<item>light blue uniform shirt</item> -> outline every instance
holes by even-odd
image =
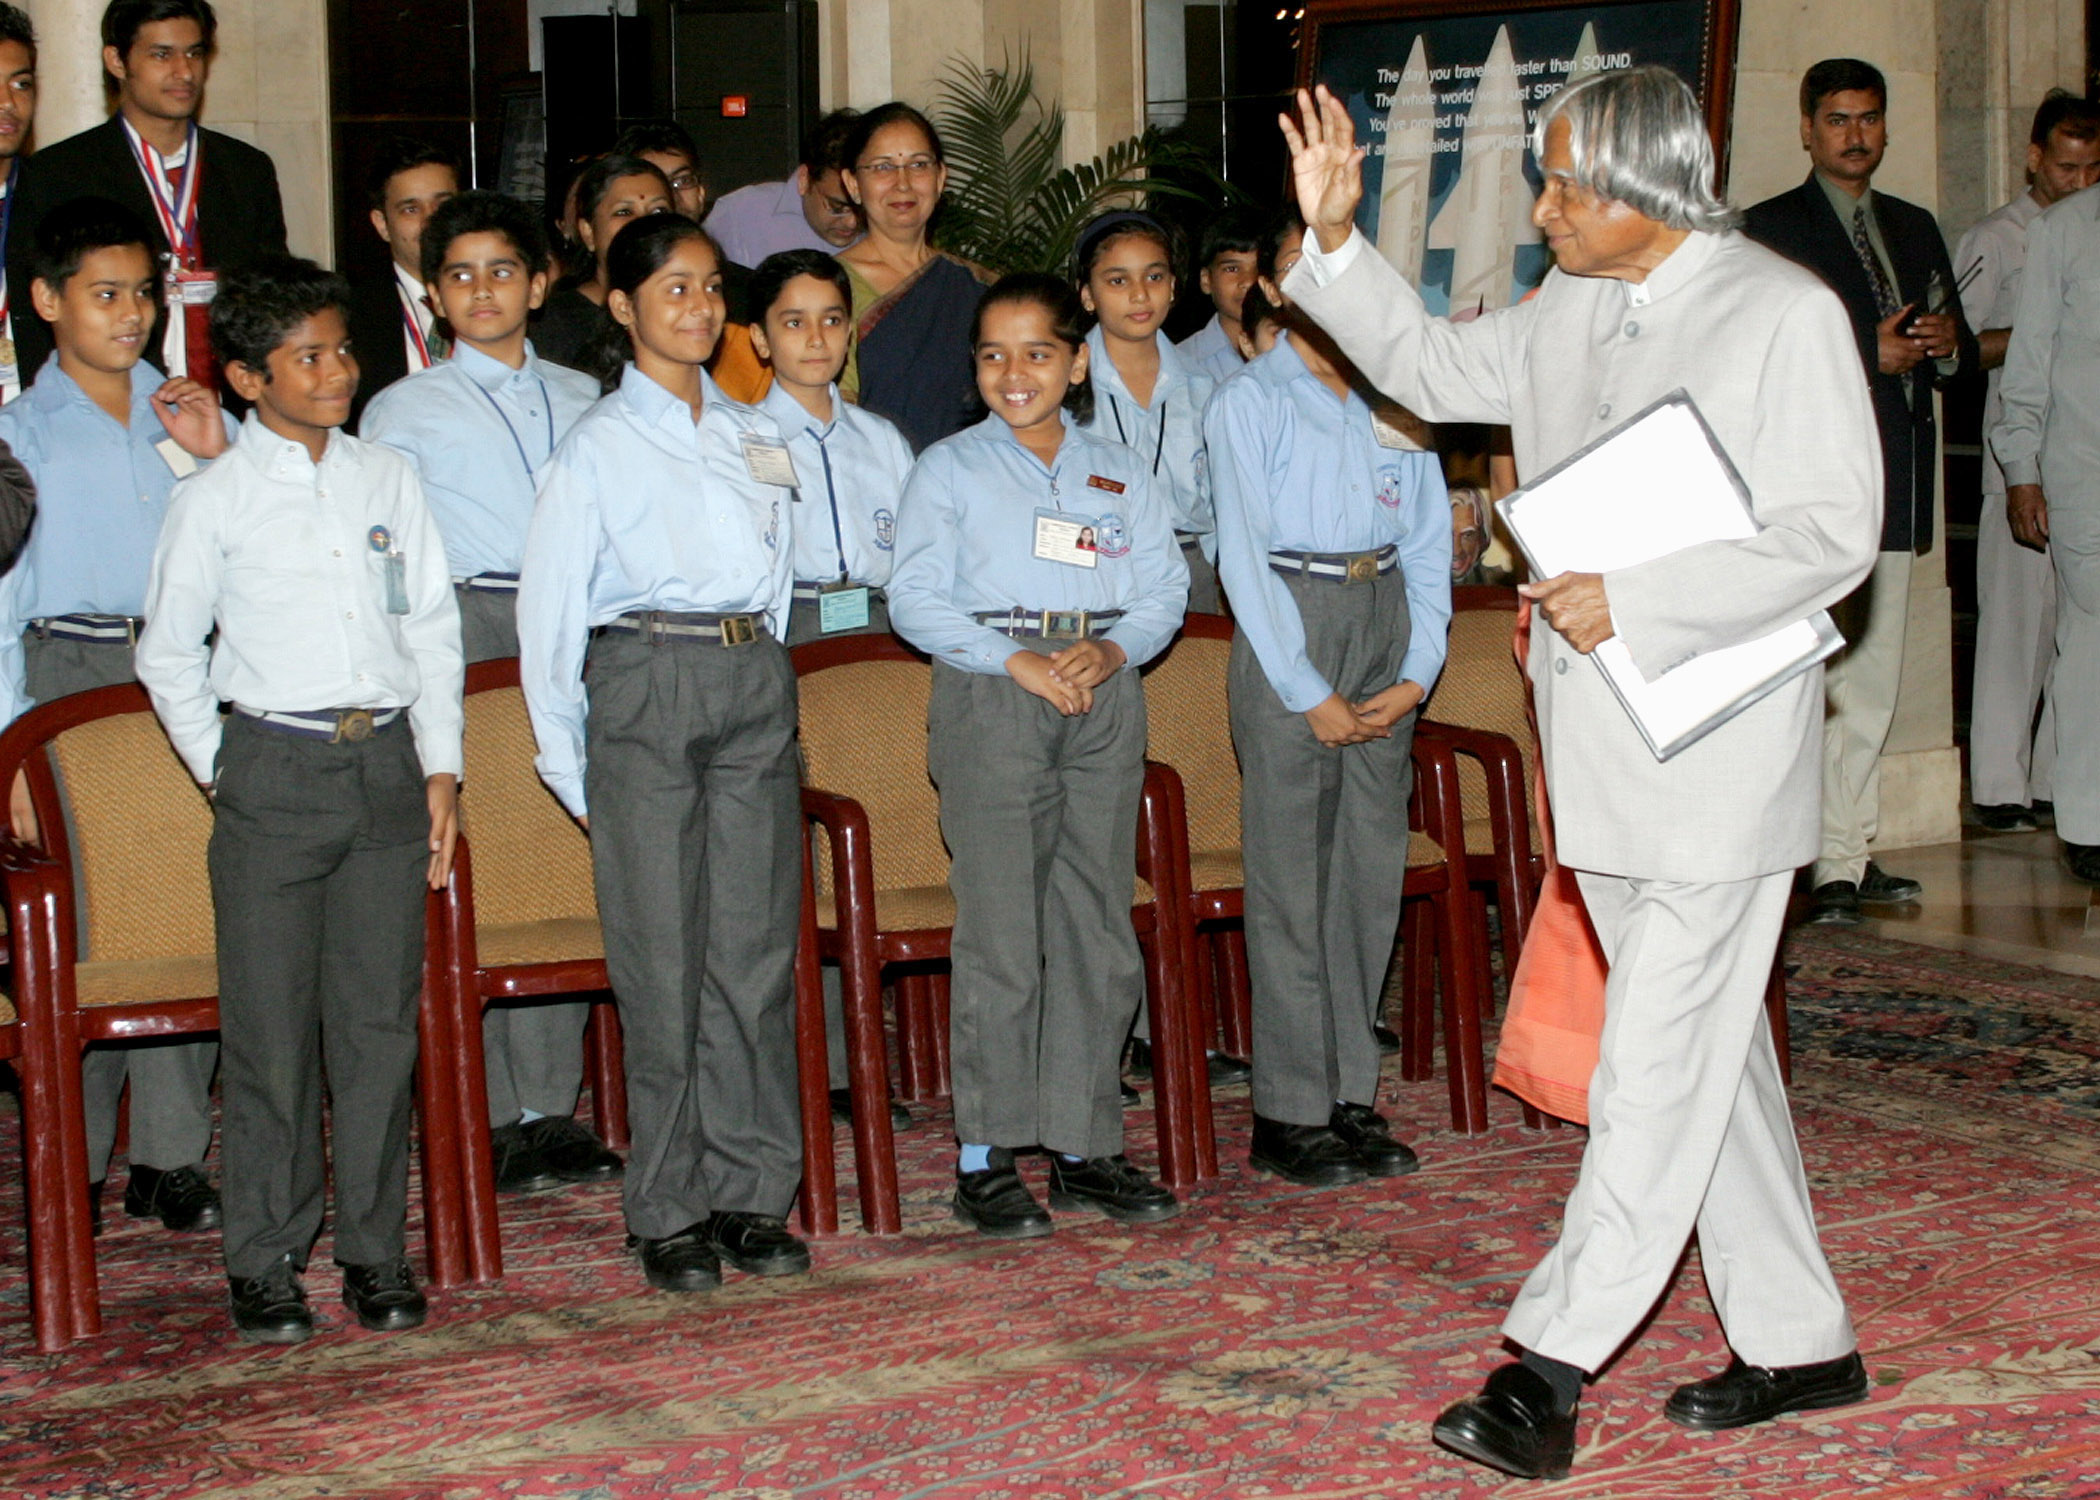
[[[1095,411],[1087,430],[1131,447],[1145,463],[1161,503],[1166,506],[1175,531],[1199,535],[1205,556],[1215,559],[1215,525],[1201,417],[1215,383],[1189,363],[1162,334],[1155,335],[1161,361],[1149,408],[1137,402],[1109,357],[1104,332],[1097,326],[1087,336],[1090,375],[1095,393]]]
[[[453,577],[519,572],[539,474],[562,438],[600,396],[599,382],[585,374],[538,359],[528,344],[524,364],[517,371],[461,342],[448,360],[412,374],[374,396],[362,419],[359,435],[404,453],[417,468],[429,506],[440,527]]]
[[[1214,314],[1213,318],[1200,330],[1176,346],[1184,362],[1208,377],[1216,385],[1246,367],[1238,347],[1223,326],[1221,315]]]
[[[1022,445],[1002,417],[995,414],[925,450],[910,475],[900,512],[898,552],[889,590],[891,624],[914,646],[963,669],[997,676],[1017,647],[1013,639],[973,620],[974,613],[1014,610],[1124,611],[1104,637],[1120,646],[1133,669],[1164,649],[1187,612],[1188,571],[1164,507],[1157,498],[1144,463],[1133,450],[1067,424],[1055,461],[1048,466]],[[1038,508],[1096,527],[1098,565],[1086,568],[1033,556]]]
[[[786,438],[799,482],[793,513],[793,573],[798,580],[828,582],[846,575],[857,583],[886,588],[893,569],[897,510],[913,458],[909,445],[891,421],[841,400],[835,383],[830,389],[834,418],[826,427],[775,381],[759,407],[772,418]]]
[[[172,441],[149,400],[167,378],[144,359],[132,368],[129,427],[118,425],[62,368],[54,353],[25,394],[0,409],[0,438],[28,468],[38,488],[38,515],[21,558],[0,591],[0,724],[10,723],[28,709],[20,635],[27,622],[66,613],[142,616],[152,558],[178,475],[155,444]],[[221,414],[230,439],[237,426]]]
[[[1397,543],[1408,600],[1411,633],[1397,680],[1432,688],[1445,660],[1450,613],[1451,528],[1448,497],[1435,454],[1383,446],[1373,429],[1371,409],[1353,392],[1343,403],[1314,376],[1286,335],[1270,353],[1248,364],[1241,375],[1220,385],[1205,414],[1216,508],[1220,576],[1240,627],[1284,705],[1296,713],[1311,710],[1335,691],[1307,657],[1302,623],[1289,589],[1268,562],[1271,551],[1369,552]]]
[[[696,424],[685,401],[629,364],[618,387],[580,418],[543,473],[526,544],[517,608],[522,683],[535,733],[539,774],[573,814],[587,814],[584,785],[586,700],[583,669],[591,630],[634,611],[764,613],[775,636],[782,636],[791,596],[790,489],[755,480],[744,457],[743,438],[780,444],[777,424],[758,409],[731,401],[703,371],[703,411]]]

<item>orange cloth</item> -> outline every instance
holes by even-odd
[[[764,398],[772,383],[772,370],[756,354],[748,325],[730,323],[723,329],[710,373],[716,383],[732,400],[747,404],[756,404]]]
[[[1534,757],[1534,790],[1547,871],[1511,982],[1492,1082],[1552,1115],[1577,1123],[1588,1123],[1587,1091],[1597,1063],[1605,1013],[1606,961],[1590,924],[1573,872],[1557,864],[1540,754]],[[1525,669],[1531,608],[1528,599],[1519,603],[1515,648],[1520,671]]]

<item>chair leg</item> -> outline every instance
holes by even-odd
[[[1251,1008],[1251,983],[1243,922],[1232,922],[1219,929],[1214,938],[1223,997],[1222,1010],[1224,1049],[1228,1054],[1241,1059],[1251,1058],[1253,1051]]]
[[[1453,1127],[1467,1134],[1480,1134],[1488,1128],[1482,1018],[1483,941],[1469,919],[1474,905],[1461,873],[1454,871],[1450,888],[1430,900],[1442,921],[1441,948],[1444,960],[1440,986],[1444,1021],[1444,1037]]]
[[[1399,1025],[1395,1028],[1401,1038],[1400,1075],[1404,1081],[1421,1082],[1434,1076],[1434,1031],[1436,970],[1435,953],[1436,934],[1429,924],[1426,898],[1403,903],[1402,930],[1402,1001]]]
[[[901,1233],[901,1210],[894,1136],[889,1113],[890,1084],[884,1035],[879,962],[871,950],[843,953],[841,961],[842,1007],[853,1112],[856,1176],[862,1231],[876,1236]],[[898,1007],[900,1036],[905,1031],[907,1007],[900,985]]]
[[[921,970],[900,974],[896,981],[899,1038],[904,1093],[912,1102],[927,1102],[939,1096],[931,977]]]
[[[829,1064],[820,961],[818,955],[814,909],[806,885],[795,959],[794,988],[799,1096],[802,1120],[803,1176],[799,1193],[801,1226],[807,1235],[832,1235],[838,1232],[838,1207],[832,1119],[829,1104]]]
[[[504,1271],[491,1141],[484,1052],[482,1046],[485,1002],[470,973],[457,976],[452,1004],[452,1024],[457,1040],[452,1054],[458,1115],[458,1154],[465,1219],[465,1255],[468,1278],[475,1281],[499,1281]]]
[[[616,1001],[609,991],[593,1002],[586,1029],[587,1065],[593,1093],[593,1113],[599,1134],[609,1147],[625,1151],[631,1144],[625,1089],[623,1033],[620,1026]]]
[[[63,1055],[60,1066],[50,1071],[57,1099],[56,1118],[59,1147],[59,1180],[48,1199],[59,1211],[58,1247],[63,1266],[63,1297],[69,1338],[78,1340],[99,1334],[102,1327],[99,1306],[99,1280],[88,1192],[81,1057],[77,1034],[54,1037],[55,1050]]]
[[[1212,936],[1197,929],[1191,922],[1188,944],[1191,960],[1185,971],[1185,981],[1190,1003],[1192,1031],[1199,1050],[1205,1051],[1220,1044],[1214,947]]]
[[[928,992],[930,996],[929,1022],[934,1063],[934,1090],[936,1097],[952,1097],[951,1025],[952,1017],[950,994],[952,970],[945,966],[928,974]]]
[[[434,939],[427,945],[423,988],[418,1000],[419,1055],[414,1077],[420,1123],[427,1268],[431,1285],[448,1289],[469,1280],[470,1271],[463,1189],[463,1133],[455,1057],[464,1050],[450,1015],[450,985],[436,963],[439,945]]]
[[[76,1334],[71,1275],[77,1251],[69,1242],[70,1199],[77,1193],[83,1215],[87,1212],[85,1170],[67,1172],[68,1157],[57,1118],[62,1106],[55,1096],[53,1064],[38,1040],[25,1035],[24,1053],[16,1062],[21,1088],[21,1120],[32,1328],[38,1352],[52,1353],[95,1329]],[[88,1241],[92,1272],[92,1231]]]
[[[1192,1116],[1194,1104],[1188,1054],[1194,1039],[1189,1035],[1187,1010],[1178,975],[1180,957],[1172,928],[1162,932],[1163,921],[1139,938],[1147,979],[1146,992],[1153,1057],[1153,1090],[1160,1179],[1167,1187],[1178,1190],[1194,1185],[1198,1176]]]
[[[1782,1084],[1790,1087],[1792,1082],[1789,1009],[1788,1005],[1786,975],[1782,955],[1775,954],[1764,1002],[1766,1015],[1777,1057]]]

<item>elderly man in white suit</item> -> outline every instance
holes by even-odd
[[[1665,1414],[1696,1429],[1732,1427],[1861,1399],[1868,1389],[1846,1308],[1822,1253],[1762,999],[1794,870],[1818,852],[1822,673],[1798,677],[1666,762],[1657,762],[1586,653],[1616,634],[1651,678],[1695,655],[1760,637],[1840,600],[1865,578],[1876,557],[1882,492],[1878,439],[1846,311],[1820,279],[1732,231],[1733,214],[1714,197],[1712,150],[1691,92],[1667,69],[1644,68],[1586,78],[1541,109],[1533,142],[1545,183],[1534,212],[1556,261],[1535,298],[1460,325],[1437,319],[1353,227],[1363,159],[1345,109],[1323,89],[1284,119],[1299,202],[1312,233],[1284,288],[1381,390],[1428,420],[1508,424],[1520,473],[1534,476],[1676,388],[1688,390],[1747,484],[1760,532],[1606,574],[1562,574],[1525,589],[1536,605],[1530,658],[1560,859],[1574,870],[1609,964],[1605,1028],[1589,1098],[1591,1133],[1559,1241],[1530,1276],[1502,1327],[1523,1354],[1437,1420],[1436,1440],[1465,1456],[1525,1477],[1558,1477],[1571,1467],[1581,1382],[1607,1363],[1657,1303],[1692,1232],[1733,1358],[1724,1373],[1677,1389]]]

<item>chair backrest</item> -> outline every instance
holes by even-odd
[[[171,745],[140,688],[100,689],[111,710],[59,730],[48,741],[66,810],[62,818],[40,817],[46,850],[63,841],[83,910],[79,927],[81,960],[120,961],[202,956],[215,952],[213,907],[205,857],[213,823],[209,804]],[[60,699],[50,709],[78,707]]]
[[[946,885],[951,863],[939,829],[939,801],[927,769],[927,716],[932,670],[929,664],[887,637],[862,636],[822,643],[824,655],[797,649],[801,744],[808,786],[859,802],[869,818],[875,888],[885,890]],[[830,860],[819,858],[816,871],[820,888],[830,888]]]
[[[1531,807],[1535,749],[1529,716],[1526,684],[1512,652],[1516,597],[1513,590],[1483,587],[1456,588],[1446,664],[1427,709],[1428,716],[1438,721],[1506,736],[1516,744],[1524,759],[1526,803],[1536,821],[1536,807]],[[1469,821],[1489,816],[1485,778],[1477,763],[1461,755],[1458,767],[1463,814]]]
[[[514,660],[478,663],[470,669],[465,707],[465,819],[472,850],[474,916],[477,927],[505,926],[560,918],[597,916],[588,838],[541,781],[533,765],[535,743]]]
[[[1190,616],[1181,637],[1145,670],[1143,680],[1148,716],[1148,758],[1171,765],[1183,779],[1190,851],[1196,853],[1236,850],[1240,845],[1241,774],[1231,738],[1227,702],[1227,673],[1232,629],[1229,622],[1215,617]]]

